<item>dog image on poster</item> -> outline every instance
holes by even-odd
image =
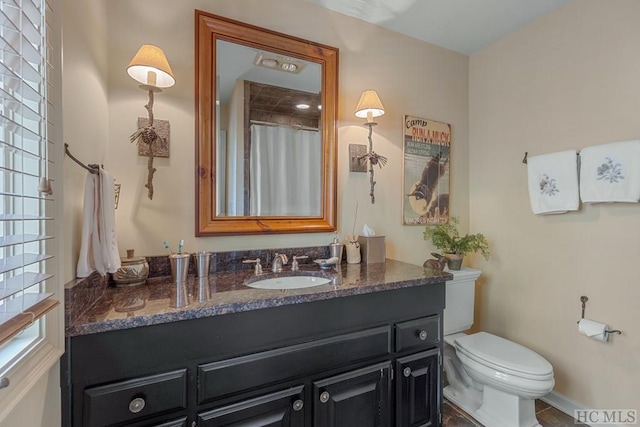
[[[403,208],[403,225],[426,225],[447,223],[449,218],[449,206],[450,187],[449,183],[450,163],[451,125],[442,122],[405,115],[404,119]]]

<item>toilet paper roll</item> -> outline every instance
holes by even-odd
[[[593,339],[605,342],[608,342],[608,334],[604,332],[609,329],[606,324],[599,322],[587,319],[581,319],[578,324],[579,333]]]

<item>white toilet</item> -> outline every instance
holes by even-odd
[[[540,427],[535,415],[535,399],[543,396],[550,392],[554,385],[553,369],[550,363],[537,353],[523,346],[491,334],[483,332],[469,334],[461,333],[473,325],[475,282],[481,271],[464,267],[461,271],[450,271],[454,276],[454,280],[446,282],[446,308],[444,312],[444,368],[448,383],[444,390],[444,396],[487,427]]]

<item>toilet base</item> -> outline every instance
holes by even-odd
[[[446,398],[486,427],[541,427],[535,415],[535,401],[531,399],[524,399],[514,395],[505,393],[484,384],[482,392],[471,387],[467,388],[459,388],[449,385],[444,388],[443,393]]]

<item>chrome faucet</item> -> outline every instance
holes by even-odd
[[[284,254],[275,253],[273,261],[272,264],[272,272],[274,273],[278,273],[282,272],[283,265],[287,264],[288,260],[287,256]]]

